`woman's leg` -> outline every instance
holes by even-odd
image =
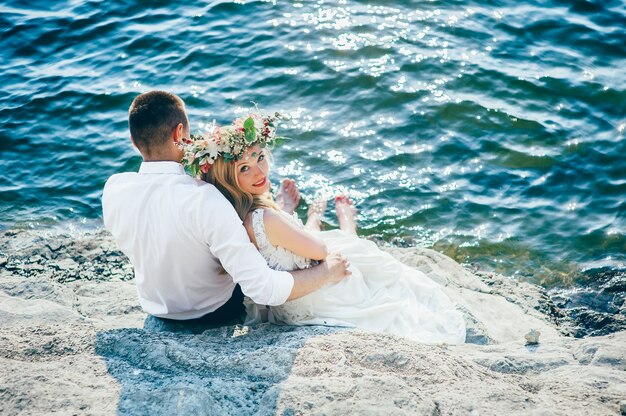
[[[344,195],[340,195],[335,198],[335,207],[340,229],[350,234],[357,235],[356,228],[356,209],[353,203],[348,196]]]
[[[325,200],[320,199],[315,201],[309,205],[308,209],[307,216],[306,228],[316,231],[320,231],[322,226],[321,219],[326,208],[326,204],[327,204]]]

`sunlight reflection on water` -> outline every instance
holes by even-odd
[[[625,36],[623,2],[601,5],[599,12],[579,13],[566,4],[473,2],[471,8],[454,2],[370,2],[321,0],[314,2],[238,1],[143,7],[130,3],[56,3],[52,12],[34,0],[31,11],[15,4],[6,16],[9,32],[0,74],[5,93],[0,123],[15,139],[3,141],[0,215],[5,224],[24,222],[32,225],[100,218],[99,193],[107,176],[118,171],[136,170],[140,160],[128,140],[126,112],[133,95],[154,88],[168,88],[186,99],[193,130],[201,130],[243,114],[254,105],[286,115],[279,132],[293,139],[274,151],[276,180],[287,175],[298,180],[307,202],[320,195],[330,199],[338,193],[349,193],[358,204],[360,225],[368,237],[437,247],[459,260],[496,264],[495,270],[551,275],[590,265],[620,266],[625,262],[626,244],[624,144],[626,88],[623,48],[614,41]],[[328,207],[328,226],[337,226]]]

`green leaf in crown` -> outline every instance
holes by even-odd
[[[285,140],[289,140],[289,138],[280,136],[276,136],[271,143],[271,146],[278,146],[282,144]]]
[[[244,124],[245,138],[247,142],[251,142],[255,141],[257,133],[257,129],[256,129],[254,121],[252,117],[248,117],[245,121]]]

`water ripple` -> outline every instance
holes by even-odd
[[[354,196],[360,212],[359,222],[364,234],[396,243],[430,245],[465,262],[547,283],[570,279],[588,265],[618,267],[626,261],[626,172],[624,131],[626,108],[625,4],[623,0],[568,2],[492,2],[478,0],[465,4],[441,0],[409,5],[402,2],[346,0],[301,2],[239,1],[134,3],[7,1],[0,8],[0,41],[2,45],[0,107],[0,210],[1,226],[39,226],[100,218],[100,192],[105,179],[113,173],[137,169],[140,159],[127,137],[126,110],[136,93],[155,88],[169,89],[185,98],[194,130],[215,119],[223,124],[254,102],[290,116],[281,131],[295,139],[274,152],[276,175],[297,178],[307,199],[344,192]],[[327,224],[336,226],[330,207]]]

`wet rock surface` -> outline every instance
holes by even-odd
[[[114,279],[127,281],[133,279],[133,272],[132,267],[124,254],[116,248],[115,243],[107,232],[102,230],[91,233],[78,232],[70,234],[61,234],[53,232],[33,232],[25,230],[10,230],[5,232],[0,241],[0,258],[5,262],[2,266],[1,273],[9,272],[11,276],[26,278],[30,277],[47,278],[62,283],[80,280],[105,281]]]
[[[600,269],[592,269],[585,272],[585,278],[579,285],[572,288],[559,288],[551,290],[549,294],[552,301],[559,310],[559,319],[572,328],[573,335],[577,337],[605,335],[626,329],[626,270]]]
[[[436,252],[418,249],[389,249],[406,264],[432,274],[465,312],[470,343],[457,346],[417,344],[399,337],[327,327],[288,327],[265,324],[254,327],[233,326],[210,329],[198,334],[166,331],[149,321],[139,307],[132,281],[132,268],[106,232],[62,234],[10,230],[0,237],[0,400],[0,414],[191,414],[292,414],[478,414],[483,415],[520,414],[591,415],[619,414],[626,392],[626,331],[580,339],[563,334],[578,335],[579,323],[570,315],[575,306],[559,305],[559,300],[539,287],[486,273],[478,277]],[[619,278],[607,276],[602,290],[618,294],[613,303],[619,305]],[[535,325],[542,333],[537,345],[527,345],[523,336]]]

